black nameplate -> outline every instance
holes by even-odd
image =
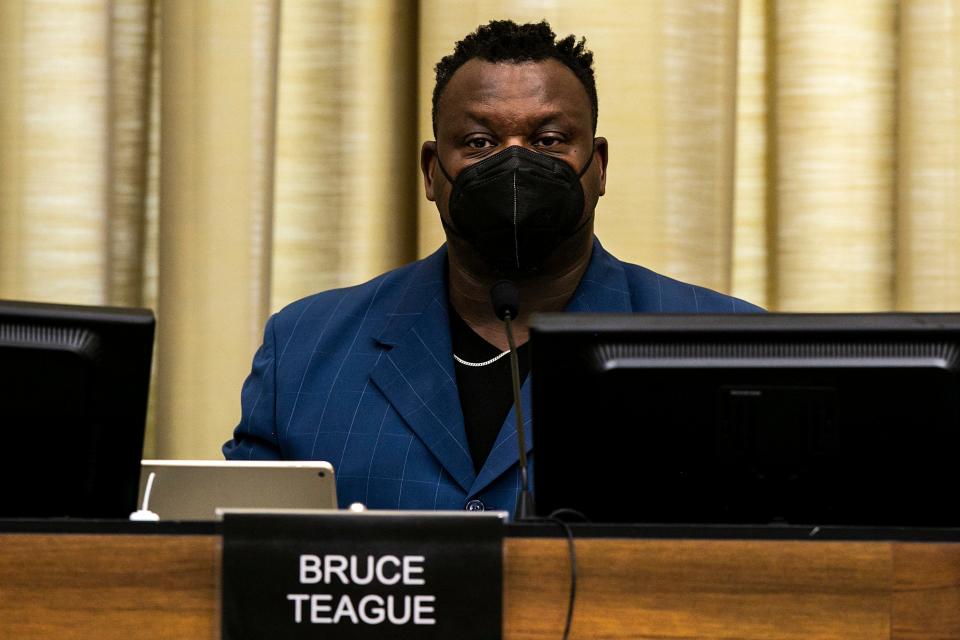
[[[341,512],[325,515],[228,514],[224,516],[222,578],[222,639],[229,640],[272,638],[389,638],[393,639],[416,638],[500,639],[502,618],[502,555],[503,521],[492,514],[407,515]]]

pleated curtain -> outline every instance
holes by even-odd
[[[152,307],[159,319],[147,456],[215,459],[239,416],[239,391],[269,312],[317,290],[354,284],[434,250],[444,239],[434,206],[423,198],[418,168],[419,144],[432,136],[429,117],[434,64],[464,35],[491,19],[549,20],[557,33],[585,35],[594,54],[600,103],[598,133],[611,141],[608,189],[597,210],[597,236],[618,257],[782,311],[960,310],[960,0],[610,0],[600,3],[554,0],[10,0],[0,3],[0,298]]]

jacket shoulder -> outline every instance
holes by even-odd
[[[688,283],[660,274],[642,266],[622,262],[630,291],[634,311],[674,313],[740,313],[763,312],[762,308],[744,300],[700,286]]]
[[[389,311],[395,307],[419,262],[414,262],[386,272],[362,284],[328,290],[305,297],[288,304],[273,315],[270,320],[277,337],[294,335],[304,330],[310,333],[330,331],[340,324],[365,324],[368,333],[375,333],[387,319]]]

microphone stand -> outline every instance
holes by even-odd
[[[491,297],[496,315],[504,322],[510,353],[511,374],[515,409],[516,430],[519,453],[520,488],[515,508],[515,520],[522,520],[532,518],[535,512],[533,497],[529,489],[528,466],[523,414],[521,399],[518,355],[512,331],[512,319],[518,315],[517,289],[510,281],[500,281],[491,289]]]
[[[513,391],[515,402],[516,429],[519,449],[519,464],[521,479],[521,487],[518,496],[515,511],[515,520],[522,520],[531,518],[534,514],[534,504],[532,495],[529,490],[528,469],[525,438],[523,414],[520,398],[519,366],[517,352],[513,336],[511,318],[508,312],[504,319],[510,352],[510,356]]]

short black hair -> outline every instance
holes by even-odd
[[[510,20],[495,20],[481,26],[456,44],[453,53],[442,58],[435,68],[436,80],[432,98],[432,121],[434,136],[436,132],[439,100],[443,91],[456,71],[468,61],[475,58],[490,62],[517,62],[540,61],[550,58],[560,61],[572,71],[584,86],[591,104],[592,128],[596,132],[598,112],[598,101],[593,67],[593,53],[585,47],[586,41],[583,37],[578,41],[574,35],[569,35],[559,41],[548,22],[518,24]]]

